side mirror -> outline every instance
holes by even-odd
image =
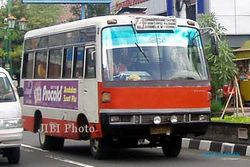
[[[211,46],[212,54],[215,55],[219,55],[218,41],[216,36],[214,35],[216,34],[210,34],[210,38]]]
[[[213,55],[219,55],[218,41],[220,40],[218,36],[216,35],[216,31],[211,27],[203,27],[205,28],[201,28],[200,30],[203,42],[203,44],[204,44],[210,41],[211,47],[211,51]],[[204,45],[203,46],[204,48]]]
[[[23,97],[24,95],[24,91],[22,87],[18,87],[17,90],[18,95],[19,97]]]

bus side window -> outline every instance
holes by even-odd
[[[73,49],[72,47],[70,48],[65,48],[64,51],[64,55],[63,70],[63,78],[71,78],[72,67],[73,55]]]
[[[84,62],[83,64],[84,60],[84,47],[76,47],[74,51],[74,68],[73,77],[76,78],[82,78],[83,76],[83,68]]]
[[[61,76],[61,71],[62,55],[62,49],[54,49],[49,51],[49,59],[48,74],[48,78],[60,78]]]
[[[37,53],[36,51],[35,67],[35,78],[44,78],[46,77],[46,73],[47,57],[47,52],[45,51],[38,51]]]
[[[96,63],[95,52],[95,48],[93,47],[91,48],[87,48],[86,51],[86,61],[85,74],[85,78],[96,78]]]
[[[29,79],[33,78],[33,73],[34,69],[33,71],[34,66],[33,68],[34,64],[34,52],[29,52],[31,53],[26,53],[24,54],[23,63],[22,78],[26,78]]]

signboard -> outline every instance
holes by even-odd
[[[173,16],[173,18],[151,18],[137,17],[136,20],[137,20],[135,26],[137,30],[169,30],[175,28],[176,28],[176,20]]]
[[[37,4],[88,4],[92,3],[96,4],[100,3],[104,4],[105,3],[111,3],[111,0],[22,0],[22,3]]]
[[[77,110],[78,108],[78,82],[76,81],[25,81],[24,84],[24,104],[27,105],[32,105],[46,107],[60,108]]]

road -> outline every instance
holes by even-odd
[[[227,156],[229,155],[218,155],[210,154],[207,152],[197,150],[183,149],[182,150],[178,158],[165,158],[162,153],[161,149],[157,148],[150,148],[124,149],[119,152],[112,155],[106,160],[95,160],[91,157],[90,152],[88,145],[89,142],[66,140],[64,149],[60,151],[44,151],[39,148],[38,138],[37,134],[34,134],[29,132],[25,132],[24,135],[23,144],[21,150],[21,159],[20,164],[12,166],[29,167],[136,167],[171,167],[225,167],[232,166],[249,167],[250,161],[250,157],[242,157],[235,155]],[[0,166],[9,166],[7,162],[6,158],[0,158]]]

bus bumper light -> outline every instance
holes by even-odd
[[[155,116],[153,121],[155,125],[156,124],[157,125],[161,123],[161,117],[159,116]]]
[[[118,116],[111,116],[110,119],[111,124],[113,122],[120,122],[120,117]]]
[[[199,121],[207,121],[208,120],[208,116],[206,115],[199,115]]]
[[[177,116],[173,115],[172,115],[170,119],[171,123],[177,123],[178,121],[178,120]]]

